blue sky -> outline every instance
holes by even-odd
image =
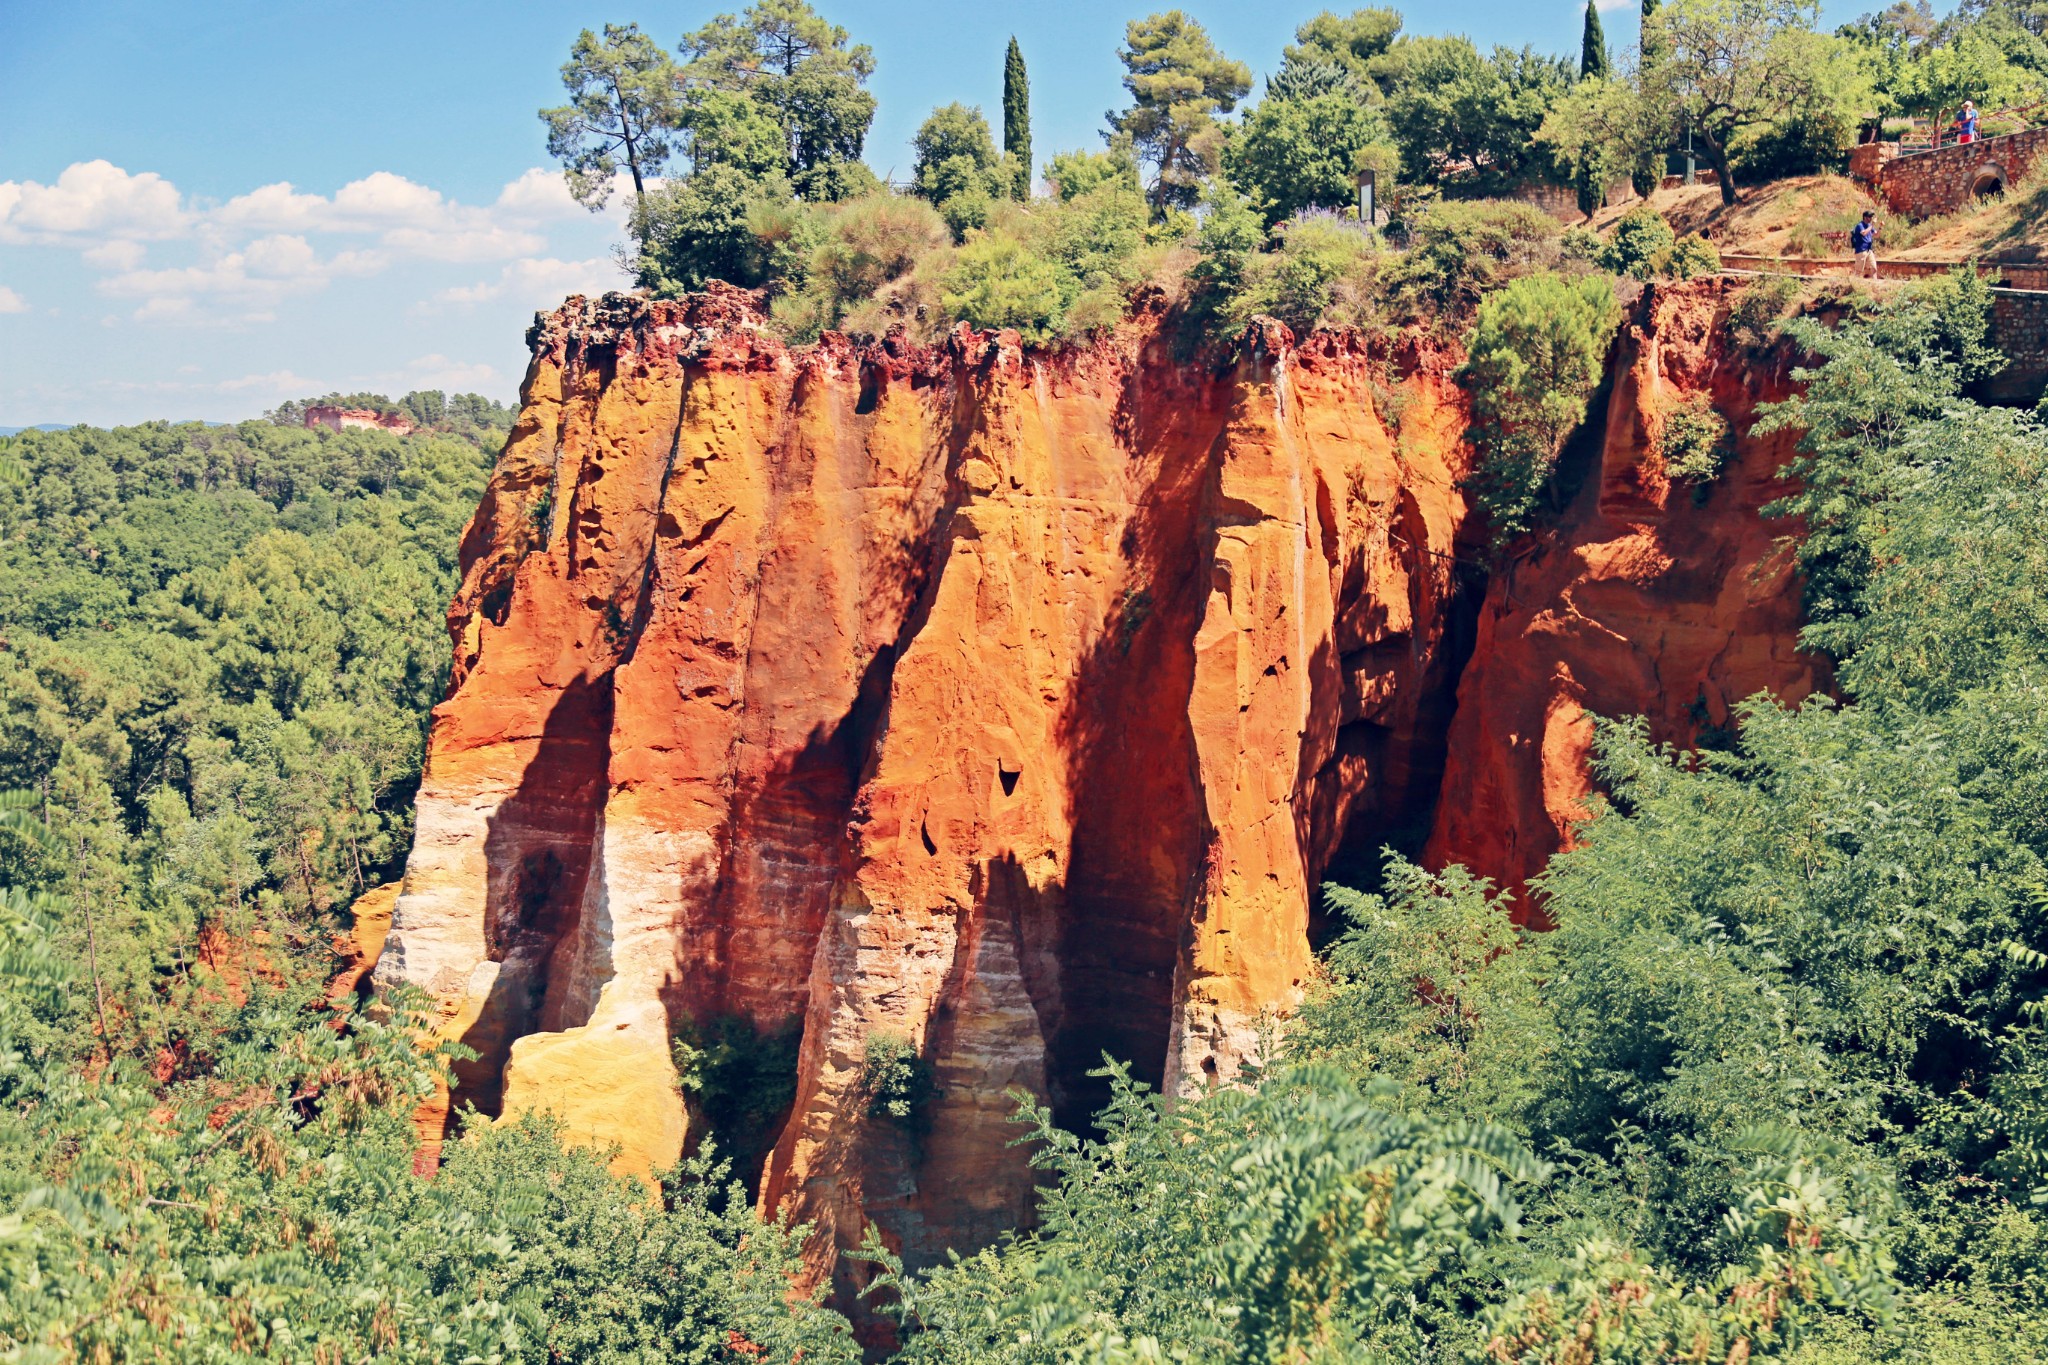
[[[0,425],[253,416],[287,398],[334,390],[473,389],[510,399],[525,363],[522,334],[533,312],[572,292],[622,284],[609,252],[621,235],[616,213],[595,217],[569,202],[548,162],[536,109],[561,99],[557,70],[579,28],[633,19],[666,44],[731,4],[330,0],[155,0],[0,0]],[[1153,5],[1050,0],[1027,4],[825,1],[818,7],[876,50],[879,109],[866,157],[877,172],[908,175],[910,134],[933,105],[958,100],[998,109],[1003,45],[1014,32],[1030,66],[1037,155],[1098,142],[1104,112],[1122,101],[1114,53],[1125,23]],[[1576,0],[1440,0],[1407,8],[1409,32],[1467,32],[1477,40],[1577,52],[1582,11]],[[1315,3],[1222,4],[1186,4],[1226,51],[1264,74]],[[1618,51],[1634,38],[1634,2],[1607,13],[1609,43]]]

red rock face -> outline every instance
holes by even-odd
[[[1591,714],[1614,718],[1643,715],[1657,741],[1691,747],[1708,727],[1725,727],[1735,703],[1763,691],[1793,702],[1828,683],[1823,662],[1795,647],[1801,616],[1790,526],[1765,520],[1758,509],[1791,490],[1777,475],[1793,455],[1794,434],[1751,435],[1759,404],[1787,397],[1790,382],[1782,364],[1743,357],[1726,341],[1727,282],[1703,280],[1644,299],[1619,341],[1604,429],[1581,457],[1583,483],[1555,526],[1525,542],[1490,580],[1473,655],[1459,685],[1445,780],[1426,859],[1432,865],[1462,862],[1521,892],[1522,913],[1541,922],[1524,886],[1588,813]],[[1702,394],[1732,427],[1733,451],[1719,477],[1699,489],[1669,480],[1656,445],[1668,412]]]
[[[915,1265],[1028,1220],[1035,1181],[1008,1121],[1018,1087],[1080,1126],[1105,1095],[1091,1071],[1107,1051],[1154,1084],[1187,1089],[1227,1079],[1298,996],[1310,963],[1310,892],[1333,862],[1420,843],[1441,807],[1431,846],[1499,877],[1524,877],[1565,833],[1555,813],[1585,792],[1577,705],[1689,717],[1696,672],[1725,700],[1795,678],[1789,577],[1751,586],[1771,543],[1753,516],[1775,454],[1751,449],[1698,513],[1676,506],[1645,462],[1641,394],[1673,381],[1741,398],[1705,331],[1686,348],[1668,307],[1647,322],[1615,404],[1609,463],[1552,547],[1494,586],[1462,691],[1458,674],[1473,637],[1463,404],[1450,357],[1266,325],[1245,336],[1222,369],[1186,360],[1156,317],[1089,348],[1046,355],[963,329],[942,349],[828,340],[795,353],[759,331],[749,296],[730,291],[674,303],[576,300],[537,324],[521,416],[464,543],[453,687],[435,717],[414,850],[378,979],[420,983],[439,998],[447,1031],[479,1051],[454,1093],[488,1111],[543,1107],[641,1173],[674,1159],[689,1131],[670,1048],[684,1022],[730,1015],[803,1030],[795,1102],[760,1170],[761,1207],[817,1223],[810,1266],[850,1290],[862,1265],[838,1257],[873,1225]],[[879,1058],[916,1056],[930,1091],[908,1123],[872,1102]],[[446,1097],[421,1115],[430,1162],[449,1108]]]

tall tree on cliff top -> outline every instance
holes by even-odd
[[[1605,79],[1610,73],[1610,64],[1602,25],[1599,17],[1596,0],[1587,0],[1584,22],[1580,71],[1581,79]]]
[[[1325,10],[1296,28],[1295,43],[1283,48],[1283,75],[1290,68],[1325,62],[1332,63],[1351,77],[1359,89],[1373,95],[1387,88],[1378,69],[1379,60],[1392,48],[1400,32],[1403,17],[1392,8],[1364,8],[1342,17]]]
[[[1249,67],[1222,55],[1201,25],[1181,11],[1173,10],[1128,23],[1125,47],[1118,54],[1128,73],[1122,82],[1133,101],[1129,109],[1107,115],[1112,131],[1130,137],[1140,159],[1157,168],[1151,197],[1155,214],[1191,205],[1199,198],[1201,182],[1218,170],[1224,134],[1217,116],[1230,112],[1251,87]]]
[[[1032,155],[1029,110],[1029,85],[1024,60],[1016,38],[1011,36],[1005,58],[1003,96],[1003,153],[1014,160],[1017,170],[1014,194],[1018,199],[1030,198],[1032,180]]]
[[[657,174],[673,149],[671,137],[677,123],[675,68],[669,56],[634,24],[606,26],[601,40],[588,29],[580,33],[560,74],[571,103],[538,112],[548,128],[548,151],[563,163],[569,187],[576,200],[595,212],[608,201],[616,174],[622,166],[632,177],[636,197],[644,197],[646,180]]]
[[[1739,135],[1791,119],[1824,117],[1844,100],[1861,103],[1852,59],[1841,40],[1814,33],[1815,8],[1794,0],[1674,0],[1646,21],[1643,44],[1646,53],[1654,45],[1660,60],[1643,64],[1641,79],[1646,103],[1669,120],[1673,129],[1689,128],[1699,153],[1715,171],[1724,205],[1736,203],[1730,148]]]
[[[681,38],[682,76],[689,86],[744,93],[769,112],[784,131],[788,177],[802,198],[835,201],[867,190],[876,182],[860,161],[877,102],[864,86],[876,67],[872,50],[865,44],[850,45],[849,32],[823,18],[804,0],[759,0],[739,16],[721,15]]]

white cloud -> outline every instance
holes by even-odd
[[[107,270],[124,271],[136,269],[141,263],[145,255],[145,248],[141,243],[128,239],[113,239],[85,249],[81,257],[88,263]]]
[[[284,396],[318,391],[320,387],[316,382],[298,375],[288,368],[264,374],[253,374],[207,384],[185,386],[225,393],[257,392]]]
[[[277,181],[212,206],[189,203],[173,184],[153,171],[133,175],[103,159],[68,166],[51,186],[31,181],[0,181],[0,242],[67,246],[79,250],[85,263],[110,273],[100,288],[114,294],[214,294],[238,291],[249,274],[280,278],[372,273],[397,258],[469,263],[515,261],[515,271],[530,275],[549,245],[541,227],[583,216],[559,173],[534,167],[505,185],[489,205],[467,205],[395,173],[381,170],[344,185],[330,196],[299,191],[290,181]],[[192,237],[213,262],[163,271],[144,271],[144,241]],[[368,237],[383,251],[340,251],[321,259],[307,237],[322,235]],[[620,221],[629,197],[621,193],[605,216]]]
[[[110,297],[143,299],[133,317],[140,322],[187,323],[223,323],[265,321],[274,317],[273,309],[285,297],[322,290],[333,278],[373,274],[387,266],[387,258],[378,251],[348,251],[322,258],[304,236],[274,233],[200,264],[162,269],[130,269],[103,278],[96,283],[99,292]],[[211,312],[200,309],[202,299],[213,306]]]
[[[503,217],[534,222],[574,219],[592,212],[570,194],[563,173],[534,167],[505,186],[492,207]],[[631,176],[621,172],[614,175],[610,194],[600,214],[622,226],[630,215],[633,200]],[[650,181],[650,188],[663,182]]]
[[[191,216],[175,186],[153,171],[134,175],[99,158],[66,167],[53,186],[31,181],[0,181],[0,241],[48,243],[84,236],[100,239],[177,237],[189,228]]]
[[[444,261],[467,262],[499,260],[530,254],[545,248],[547,239],[533,232],[488,225],[465,228],[401,229],[386,233],[382,240],[389,247],[409,255]]]
[[[6,286],[0,286],[0,315],[26,313],[30,307],[26,300],[16,291]]]
[[[497,279],[446,289],[434,296],[437,303],[471,305],[505,299],[533,308],[554,307],[569,294],[595,295],[627,287],[628,283],[616,262],[603,256],[584,260],[568,261],[552,258],[527,258],[505,265]]]
[[[508,215],[529,219],[569,218],[587,211],[570,194],[562,173],[533,167],[505,186],[493,206]]]
[[[263,229],[307,229],[323,226],[322,220],[331,206],[328,200],[318,195],[297,193],[289,182],[275,182],[236,197],[212,212],[210,220],[218,226]]]
[[[385,246],[409,256],[456,261],[502,260],[543,249],[546,240],[529,230],[494,220],[499,216],[535,217],[534,208],[546,202],[538,187],[521,188],[510,214],[454,202],[435,190],[389,172],[380,171],[344,186],[331,198],[298,192],[289,182],[277,182],[232,199],[211,214],[208,223],[222,229],[377,234]],[[513,184],[522,187],[533,172]]]
[[[439,389],[452,392],[491,391],[506,387],[504,379],[493,365],[480,362],[461,362],[438,353],[413,358],[400,373],[389,378],[409,389]]]
[[[276,321],[276,313],[272,308],[261,306],[244,307],[236,311],[210,312],[202,310],[191,296],[159,295],[147,299],[131,314],[131,320],[138,323],[206,327],[228,327]],[[122,325],[119,319],[110,316],[102,321],[109,327]]]

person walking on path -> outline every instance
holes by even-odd
[[[1975,142],[1978,121],[1978,115],[1973,102],[1966,100],[1955,120],[1956,142],[1961,145]]]
[[[1852,273],[1857,277],[1876,278],[1878,273],[1874,252],[1877,230],[1874,220],[1874,211],[1865,210],[1861,219],[1849,232],[1849,244],[1854,255]]]

